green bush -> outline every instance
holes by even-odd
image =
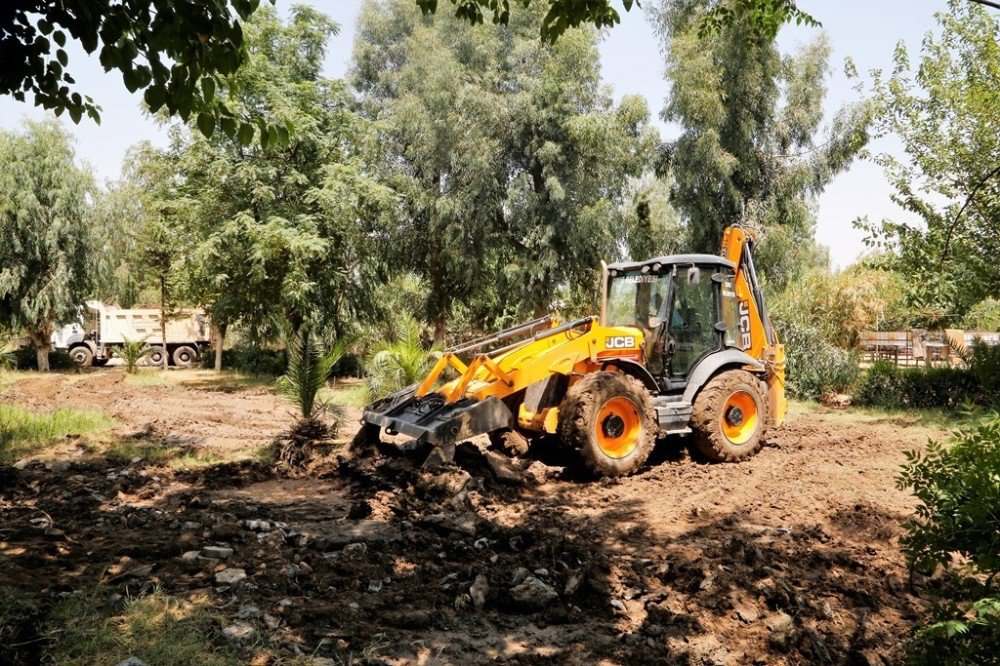
[[[864,374],[853,395],[855,404],[893,409],[909,408],[926,409],[950,409],[966,403],[986,405],[986,395],[977,376],[969,369],[948,367],[914,368],[899,368],[889,361],[878,361]]]
[[[24,370],[37,370],[38,367],[36,350],[33,344],[28,344],[20,347],[10,354],[12,360],[17,369]],[[72,359],[66,350],[56,349],[49,352],[49,362],[51,370],[59,370],[74,369],[79,367]]]
[[[972,306],[965,316],[962,321],[962,327],[970,330],[1000,331],[1000,300],[988,298]]]
[[[972,344],[969,362],[970,370],[981,386],[982,390],[983,402],[985,406],[1000,409],[1000,345],[988,345],[979,339],[975,339]]]
[[[1000,651],[1000,592],[994,582],[1000,572],[1000,551],[997,547],[997,536],[1000,532],[1000,431],[1000,418],[994,418],[957,434],[946,444],[932,442],[924,453],[910,452],[897,480],[899,489],[911,489],[919,502],[914,518],[905,525],[906,533],[901,541],[909,564],[915,570],[929,575],[943,566],[951,575],[944,578],[943,601],[932,609],[932,624],[917,631],[911,644],[911,662],[923,664],[976,664],[995,663]]]
[[[284,350],[274,350],[251,344],[241,344],[223,351],[223,367],[250,375],[280,376],[286,371],[286,355]],[[202,355],[202,367],[207,368],[213,368],[215,361],[215,349],[208,349]]]
[[[848,392],[857,380],[860,373],[856,352],[845,350],[833,345],[826,340],[818,329],[810,326],[788,322],[782,328],[779,333],[787,353],[786,364],[787,390],[791,397],[802,399],[816,399],[826,393]]]

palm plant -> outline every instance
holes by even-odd
[[[347,340],[339,340],[326,351],[315,334],[307,327],[303,327],[287,344],[288,362],[286,373],[277,380],[278,391],[299,408],[302,420],[313,420],[316,414],[324,408],[323,404],[317,405],[317,395],[325,384],[334,366],[343,357],[348,345]]]
[[[0,370],[12,370],[16,368],[16,359],[13,351],[6,347],[0,347]]]
[[[412,316],[405,314],[397,320],[394,337],[378,341],[374,344],[364,362],[365,377],[370,399],[377,400],[421,380],[428,372],[438,353],[437,349],[426,350],[422,344],[420,325]]]
[[[131,374],[136,371],[138,363],[146,356],[152,352],[152,348],[147,345],[145,338],[138,340],[132,340],[124,338],[121,346],[114,352],[123,360],[126,373]]]

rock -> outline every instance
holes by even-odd
[[[472,600],[473,604],[477,610],[482,610],[485,606],[489,589],[489,585],[487,577],[483,574],[479,574],[470,588],[469,593]]]
[[[824,600],[819,604],[818,612],[819,616],[823,619],[830,620],[834,619],[836,615],[828,601]]]
[[[223,636],[228,640],[239,642],[252,640],[256,636],[256,631],[252,625],[245,623],[239,622],[226,627],[222,631]]]
[[[369,582],[367,590],[370,593],[378,593],[382,591],[383,585],[383,581],[376,579],[374,579]]]
[[[244,524],[248,530],[255,531],[265,532],[271,530],[271,524],[268,520],[247,519]]]
[[[259,543],[273,547],[284,545],[286,536],[282,530],[278,529],[273,531],[265,531],[257,534],[257,539]]]
[[[787,613],[779,611],[769,616],[765,621],[765,625],[771,632],[781,633],[786,632],[793,628],[794,624],[793,618]]]
[[[117,664],[117,666],[148,666],[148,664],[139,658],[133,656],[125,659]]]
[[[265,613],[263,616],[263,620],[266,627],[270,630],[277,630],[280,626],[280,620],[274,616],[270,614]]]
[[[238,568],[228,568],[216,574],[215,579],[217,583],[224,585],[237,585],[246,579],[247,576],[245,570]]]
[[[234,552],[233,548],[216,546],[209,546],[202,549],[201,554],[205,557],[210,559],[227,560]]]
[[[558,472],[559,468],[550,467],[539,461],[533,461],[524,469],[524,474],[527,479],[536,485],[540,485],[546,482],[550,476]]]
[[[386,522],[374,520],[349,521],[338,525],[335,532],[319,538],[315,541],[314,546],[322,551],[328,551],[335,550],[356,542],[373,543],[383,543],[395,539],[398,535],[392,524]]]
[[[547,605],[558,598],[558,594],[552,587],[536,577],[532,576],[528,576],[523,582],[510,589],[510,595],[515,601],[529,607],[539,608]]]
[[[260,610],[255,606],[250,605],[241,607],[236,614],[236,618],[241,620],[245,620],[253,618],[260,614]]]
[[[363,556],[367,553],[367,545],[364,543],[352,543],[343,547],[341,553],[346,557],[353,559],[359,558]]]
[[[422,467],[426,469],[431,469],[445,465],[454,461],[455,453],[455,443],[439,445],[433,447],[424,462]]]
[[[522,485],[525,481],[525,476],[508,458],[492,451],[486,451],[484,454],[484,459],[490,471],[497,481],[507,484],[516,485]]]
[[[191,563],[197,562],[201,556],[201,551],[194,550],[192,551],[188,551],[182,554],[178,559],[184,562]]]
[[[201,529],[201,524],[193,521],[185,521],[180,526],[182,530],[187,531],[193,531]]]
[[[56,460],[49,463],[48,468],[51,472],[59,474],[69,471],[72,467],[72,462],[68,460]]]
[[[458,470],[449,470],[433,476],[426,480],[423,484],[427,490],[443,496],[452,497],[458,494],[469,486],[472,482],[472,477],[466,470],[460,469]]]
[[[751,604],[734,601],[733,606],[738,618],[743,622],[749,624],[757,621],[760,616],[758,609]]]
[[[478,525],[478,518],[473,512],[465,512],[460,514],[448,513],[441,513],[429,515],[417,521],[420,525],[433,528],[440,532],[450,532],[472,536],[477,535]]]
[[[564,590],[564,595],[569,596],[574,595],[580,587],[583,580],[583,575],[581,571],[573,571],[568,574]]]
[[[628,609],[626,605],[623,600],[617,599],[612,599],[609,603],[612,608],[617,612],[624,615],[628,615]]]

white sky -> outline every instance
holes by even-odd
[[[826,102],[827,117],[846,102],[857,98],[843,72],[843,60],[850,55],[864,78],[871,69],[890,69],[897,40],[905,40],[912,57],[919,53],[920,41],[935,25],[933,13],[945,9],[945,0],[800,0],[798,5],[818,19],[831,40],[833,73]],[[165,146],[167,132],[139,111],[140,96],[128,94],[118,75],[105,74],[97,61],[71,44],[69,69],[78,81],[78,89],[91,95],[103,108],[101,126],[85,118],[78,127],[64,121],[77,138],[78,157],[90,163],[101,178],[116,179],[127,147],[143,139]],[[855,260],[864,249],[861,234],[852,228],[851,221],[858,217],[909,219],[909,215],[890,201],[890,189],[879,166],[868,162],[858,162],[834,180],[818,202],[818,240],[829,247],[834,265],[840,268]],[[609,31],[600,48],[603,76],[618,98],[625,94],[641,94],[647,98],[651,111],[657,118],[667,92],[659,46],[647,21],[638,8],[623,14],[622,24]],[[355,21],[362,0],[313,0],[309,3],[328,14],[341,25],[341,33],[332,40],[326,63],[326,74],[332,78],[344,75],[350,58]],[[0,127],[15,127],[23,117],[43,117],[42,110],[3,97],[0,101]],[[816,30],[792,26],[784,28],[778,38],[783,50],[789,50],[813,36]],[[898,142],[888,138],[871,146],[873,152],[898,151]],[[662,136],[669,139],[677,131],[656,119]],[[288,0],[277,0],[278,9],[292,5]],[[450,3],[444,0],[439,11],[447,10]]]

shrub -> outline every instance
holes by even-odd
[[[977,338],[972,344],[969,362],[969,368],[980,384],[982,389],[983,401],[986,406],[1000,409],[1000,345],[989,345]]]
[[[299,408],[302,419],[311,419],[314,415],[315,402],[318,393],[325,385],[334,366],[344,354],[347,346],[345,342],[338,342],[328,351],[323,349],[316,335],[304,327],[288,344],[288,366],[286,372],[277,381],[279,391]]]
[[[786,349],[787,389],[789,396],[801,399],[816,399],[826,393],[848,392],[856,381],[860,373],[856,352],[841,349],[827,342],[815,327],[790,323],[785,324],[779,332]]]
[[[0,405],[0,462],[28,455],[50,443],[71,435],[79,435],[106,430],[112,425],[108,416],[102,412],[96,411],[60,408],[50,412],[33,412],[16,405]]]
[[[31,343],[20,347],[10,354],[11,359],[16,367],[21,370],[38,370],[36,349]],[[71,358],[66,350],[56,349],[49,352],[49,359],[50,369],[57,370],[75,369],[79,367]]]
[[[853,396],[856,404],[893,409],[907,408],[930,409],[948,409],[957,407],[964,403],[983,404],[985,396],[980,382],[972,371],[962,368],[945,367],[917,368],[899,368],[889,361],[878,361],[864,374]]]
[[[123,344],[115,352],[123,361],[126,374],[130,374],[134,373],[140,360],[151,353],[154,350],[146,344],[145,340],[130,340],[123,337]]]
[[[364,364],[366,382],[371,399],[379,399],[421,380],[429,370],[435,359],[435,350],[426,351],[422,342],[419,322],[407,315],[400,318],[393,337],[374,344]]]
[[[269,349],[259,345],[251,344],[240,344],[223,351],[223,367],[249,375],[260,376],[279,376],[284,373],[286,365],[286,355],[284,350]],[[202,366],[206,368],[213,368],[215,360],[215,350],[211,349],[202,354]]]
[[[970,664],[993,663],[1000,652],[1000,597],[994,581],[1000,570],[1000,551],[995,543],[1000,530],[1000,482],[1000,418],[994,418],[958,433],[946,444],[932,441],[924,453],[910,452],[896,482],[899,489],[911,489],[919,502],[914,518],[905,525],[906,533],[901,541],[909,564],[915,570],[929,574],[944,566],[950,574],[942,591],[944,602],[936,605],[932,612],[932,624],[917,631],[910,646],[913,663],[941,663]]]
[[[986,331],[1000,331],[1000,300],[988,298],[972,306],[962,321],[962,326],[967,329]]]

